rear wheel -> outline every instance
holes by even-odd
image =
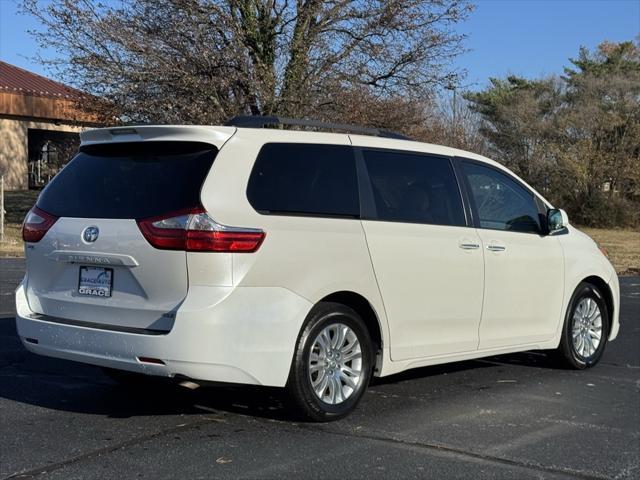
[[[373,367],[374,355],[369,334],[363,321],[355,311],[341,304],[325,302],[315,307],[309,315],[300,335],[296,349],[287,385],[289,393],[298,408],[306,418],[316,421],[326,421],[339,419],[353,411],[367,388]]]
[[[610,327],[609,313],[602,294],[598,288],[588,283],[581,283],[577,288],[571,299],[565,320],[560,344],[555,353],[563,366],[575,369],[582,369],[591,367],[597,364],[603,355]]]

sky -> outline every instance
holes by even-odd
[[[470,51],[459,57],[455,63],[457,67],[469,72],[465,82],[473,89],[480,88],[488,82],[489,77],[502,77],[512,74],[530,78],[563,73],[563,67],[570,65],[569,58],[575,58],[581,46],[593,49],[604,40],[615,41],[634,40],[640,33],[640,0],[476,0],[476,9],[458,30],[468,36],[466,46]]]
[[[456,59],[454,65],[459,69],[468,71],[464,89],[478,90],[487,84],[489,77],[503,77],[511,73],[529,78],[562,73],[570,58],[576,56],[581,45],[592,49],[604,40],[617,41],[632,40],[640,34],[640,0],[475,0],[476,9],[465,22],[457,26],[457,32],[467,35],[466,46],[469,51]],[[34,19],[18,13],[17,0],[0,0],[0,59],[37,73],[48,75],[48,71],[31,59],[39,52],[37,44],[26,31],[39,28],[38,23]],[[55,52],[39,51],[44,57],[51,56]]]

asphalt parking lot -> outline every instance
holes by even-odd
[[[98,368],[32,355],[23,349],[17,337],[13,317],[13,290],[23,274],[23,261],[0,258],[0,478],[104,479],[155,478],[435,478],[511,478],[640,479],[640,277],[622,278],[622,326],[618,340],[608,345],[602,364],[588,371],[578,372],[555,369],[544,354],[533,352],[425,368],[374,381],[357,412],[344,420],[328,424],[299,423],[291,417],[278,390],[211,387],[192,390],[170,385],[139,391],[128,390],[109,380]]]

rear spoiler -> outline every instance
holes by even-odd
[[[148,126],[137,126],[111,127],[85,130],[80,134],[81,146],[110,143],[157,141],[165,141],[200,142],[212,144],[219,149],[236,131],[236,127],[216,126],[192,126],[188,125]]]

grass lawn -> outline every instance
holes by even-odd
[[[640,275],[640,231],[617,229],[598,229],[586,228],[579,228],[589,235],[606,249],[612,263],[620,275]],[[6,209],[5,241],[0,244],[0,256],[23,256],[23,247],[21,237],[21,223],[27,212],[36,201],[39,191],[11,191],[5,193],[5,211]]]
[[[583,227],[585,228],[579,228],[601,245],[607,252],[610,260],[620,275],[640,275],[640,230],[612,229],[600,229]]]

